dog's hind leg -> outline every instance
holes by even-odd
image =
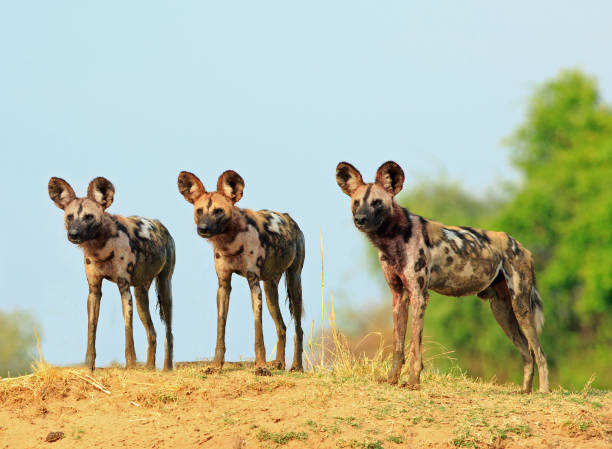
[[[149,302],[148,291],[152,282],[148,282],[143,285],[137,286],[134,288],[137,310],[146,332],[148,344],[146,368],[151,369],[155,369],[156,343],[156,334],[153,322],[152,321],[149,308]]]
[[[548,376],[548,370],[546,356],[541,346],[539,338],[539,332],[542,317],[541,304],[539,297],[535,288],[535,277],[533,273],[533,266],[516,259],[512,267],[505,274],[511,301],[511,306],[519,326],[528,343],[530,349],[538,366],[539,382],[539,391],[544,393],[550,391]]]
[[[270,314],[276,326],[277,338],[276,358],[272,363],[272,368],[283,370],[285,369],[285,357],[286,335],[286,328],[280,311],[278,295],[278,286],[279,278],[270,280],[264,282],[264,289],[267,306]]]
[[[492,312],[496,320],[508,337],[516,347],[521,355],[523,363],[524,374],[521,392],[528,393],[532,392],[532,386],[534,370],[534,361],[527,340],[522,332],[512,309],[510,295],[506,282],[503,278],[490,288],[490,297],[489,301]]]

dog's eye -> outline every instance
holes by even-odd
[[[382,204],[382,200],[380,199],[374,199],[376,200],[372,201],[372,206],[376,208],[376,207],[380,207]]]
[[[202,208],[198,208],[196,211],[196,215],[199,216],[201,216],[203,214],[203,210]]]
[[[69,222],[73,221],[74,217],[74,215],[72,214],[68,214],[67,217],[67,221]]]
[[[86,221],[90,221],[94,218],[92,214],[85,214],[84,216],[84,220]]]
[[[215,208],[213,211],[213,213],[215,216],[219,216],[223,214],[224,213],[223,209],[219,208]]]
[[[360,203],[360,201],[359,200],[355,200],[353,203],[354,207],[359,207]]]

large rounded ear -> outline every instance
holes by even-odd
[[[192,173],[186,171],[182,171],[178,177],[178,187],[179,191],[184,197],[187,201],[193,204],[196,202],[199,197],[203,195],[206,191],[203,184],[197,176]]]
[[[244,184],[244,180],[239,174],[232,170],[228,170],[223,173],[220,176],[217,183],[217,192],[222,194],[230,199],[234,203],[238,202],[243,197]]]
[[[48,189],[49,195],[58,208],[63,209],[73,200],[76,198],[75,192],[69,184],[65,180],[56,177],[52,177],[48,184]]]
[[[108,208],[112,204],[114,196],[115,189],[112,183],[107,179],[103,177],[97,177],[91,181],[88,187],[88,198],[102,205],[104,209]]]
[[[346,162],[342,162],[337,165],[336,170],[336,180],[338,184],[344,193],[350,196],[354,193],[357,188],[364,184],[362,177],[359,171],[352,165]]]
[[[402,190],[404,179],[404,173],[401,167],[396,163],[392,161],[387,161],[377,170],[376,177],[376,183],[380,185],[393,195],[395,195]]]

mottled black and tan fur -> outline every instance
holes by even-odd
[[[255,373],[259,375],[269,375],[265,360],[265,350],[262,327],[262,294],[259,281],[263,282],[268,309],[275,323],[278,337],[276,356],[272,366],[278,369],[285,369],[286,328],[279,307],[278,284],[284,272],[286,281],[290,311],[295,323],[294,357],[291,369],[302,371],[302,348],[303,333],[301,325],[302,307],[301,271],[304,263],[305,251],[304,237],[296,222],[287,214],[267,210],[255,211],[234,206],[241,199],[245,182],[236,172],[228,170],[219,177],[216,192],[207,192],[198,177],[191,173],[183,171],[178,176],[178,189],[187,201],[194,205],[194,219],[198,234],[213,244],[215,267],[218,279],[217,305],[218,311],[216,349],[212,367],[219,370],[223,366],[225,351],[225,330],[233,272],[247,278],[250,289],[255,325]]]
[[[134,367],[136,360],[132,326],[133,310],[130,286],[134,287],[137,309],[147,334],[148,344],[146,368],[155,368],[156,334],[149,310],[148,290],[155,278],[160,316],[165,324],[166,332],[164,370],[172,370],[173,337],[171,328],[172,308],[171,279],[175,263],[175,244],[167,229],[158,221],[134,216],[126,217],[111,214],[106,211],[113,201],[114,187],[111,182],[102,177],[95,178],[89,185],[87,197],[77,198],[71,186],[63,179],[52,177],[48,186],[49,194],[54,203],[65,212],[65,224],[68,240],[83,249],[86,275],[89,286],[88,305],[88,336],[86,364],[92,371],[95,366],[95,340],[100,307],[102,282],[105,278],[117,284],[120,292],[125,326],[125,355],[127,368]]]
[[[336,179],[343,192],[350,196],[353,219],[357,228],[364,233],[378,250],[382,270],[393,295],[394,355],[388,381],[393,384],[398,382],[404,359],[404,344],[410,303],[412,318],[412,336],[410,348],[409,386],[418,387],[422,368],[421,344],[424,316],[430,289],[444,295],[458,297],[477,294],[480,298],[489,300],[493,315],[522,356],[524,371],[522,392],[531,392],[535,361],[539,368],[540,392],[549,392],[548,371],[546,357],[540,345],[539,335],[543,321],[542,304],[536,286],[533,258],[528,250],[506,233],[489,231],[467,227],[447,226],[411,213],[397,204],[393,197],[402,190],[405,174],[396,162],[388,161],[378,169],[374,183],[364,183],[358,170],[344,161],[337,166]]]

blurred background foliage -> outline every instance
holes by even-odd
[[[32,363],[37,357],[35,329],[37,329],[40,337],[40,328],[30,314],[24,311],[16,310],[9,312],[0,311],[0,377],[17,376],[30,372]]]
[[[530,249],[535,256],[538,285],[544,304],[546,321],[542,335],[543,346],[548,355],[552,385],[559,384],[566,388],[581,388],[595,374],[595,386],[612,389],[612,109],[602,102],[596,81],[578,70],[564,70],[554,79],[537,88],[530,99],[525,120],[504,142],[509,149],[511,161],[522,174],[520,185],[502,187],[503,195],[486,194],[464,190],[460,183],[442,179],[426,180],[399,195],[397,201],[412,212],[447,224],[464,225],[506,231]],[[520,382],[522,375],[520,355],[494,320],[487,303],[475,297],[456,299],[432,293],[425,321],[424,357],[435,369],[448,370],[457,364],[471,375]],[[381,332],[388,346],[392,340],[390,295],[382,277],[374,249],[368,244],[372,273],[381,283],[381,300],[357,310],[342,310],[340,323],[358,352],[373,352],[378,345],[375,337],[362,338],[370,332]],[[436,356],[452,350],[452,355]]]

